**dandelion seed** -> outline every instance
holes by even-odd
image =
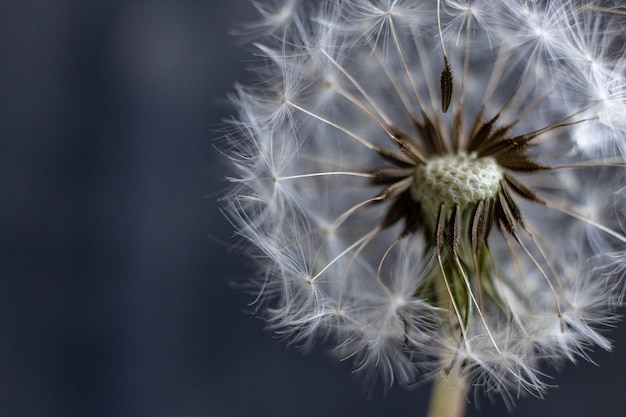
[[[322,338],[332,341],[340,358],[354,358],[356,370],[390,384],[411,385],[422,377],[437,379],[431,415],[461,415],[469,386],[490,396],[498,392],[509,405],[522,390],[541,397],[545,391],[541,361],[588,359],[592,347],[611,349],[601,330],[615,320],[614,308],[624,302],[626,259],[623,198],[626,162],[626,85],[623,14],[591,1],[532,2],[509,0],[495,4],[481,1],[323,0],[312,6],[289,0],[283,8],[260,9],[265,20],[257,26],[270,32],[255,44],[267,64],[259,70],[261,85],[239,88],[235,101],[240,113],[229,136],[230,158],[237,171],[226,209],[239,233],[249,240],[259,262],[258,302],[267,308],[270,326],[290,341],[307,346]],[[458,401],[447,401],[455,410],[441,411],[437,394],[454,390]]]

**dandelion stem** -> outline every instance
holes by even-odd
[[[465,382],[460,375],[458,366],[456,366],[448,373],[441,371],[437,374],[432,387],[430,401],[428,409],[427,417],[462,417],[465,413],[466,406],[465,393]]]

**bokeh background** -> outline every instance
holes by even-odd
[[[305,355],[285,345],[263,329],[263,323],[248,312],[249,295],[231,286],[253,272],[250,265],[233,250],[232,228],[220,213],[217,201],[226,186],[227,165],[215,148],[221,122],[233,112],[225,98],[236,81],[247,81],[252,58],[229,32],[236,24],[252,20],[255,13],[246,0],[39,0],[1,0],[0,5],[0,416],[55,416],[240,417],[423,416],[429,387],[367,395],[350,375],[350,366],[331,360],[321,348]],[[598,352],[592,356],[598,365],[581,364],[550,373],[557,388],[550,391],[546,400],[522,399],[513,416],[626,417],[626,325],[611,332],[617,346],[613,354]],[[483,398],[478,411],[470,411],[469,416],[503,416],[506,409]]]

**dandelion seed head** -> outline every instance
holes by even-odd
[[[594,1],[486,1],[322,0],[314,4],[291,0],[259,7],[261,21],[256,28],[255,48],[263,63],[256,68],[259,79],[252,87],[238,87],[233,101],[238,111],[227,139],[226,154],[236,170],[224,210],[240,235],[251,243],[249,253],[258,260],[255,298],[272,329],[291,343],[307,348],[323,338],[341,359],[351,359],[365,379],[406,386],[454,368],[468,384],[489,397],[500,395],[510,405],[522,390],[541,397],[546,392],[543,364],[590,359],[593,347],[612,348],[603,330],[615,322],[614,309],[624,302],[626,272],[626,216],[623,201],[626,166],[626,70],[622,16]]]

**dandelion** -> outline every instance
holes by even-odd
[[[430,416],[462,415],[469,387],[490,397],[500,394],[509,405],[524,391],[541,397],[546,389],[541,364],[587,359],[592,348],[612,349],[602,330],[616,320],[615,310],[624,300],[626,260],[625,211],[626,64],[624,58],[624,11],[591,1],[459,0],[358,0],[306,2],[293,0],[258,7],[264,19],[255,27],[259,82],[249,87],[239,86],[233,100],[240,111],[228,136],[228,156],[236,168],[233,191],[225,198],[225,210],[240,235],[250,242],[250,253],[258,262],[254,286],[258,313],[266,316],[272,329],[294,344],[307,347],[324,338],[341,359],[353,359],[357,371],[386,385],[411,385],[422,378],[435,380]]]

